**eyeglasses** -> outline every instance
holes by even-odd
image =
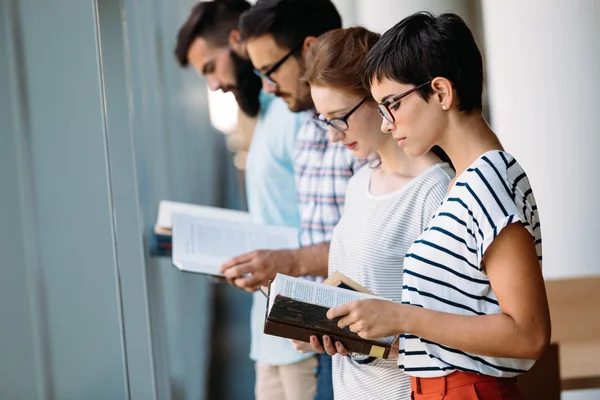
[[[412,93],[427,85],[431,83],[431,81],[422,84],[418,86],[414,87],[407,91],[400,94],[394,96],[388,99],[383,102],[378,104],[378,110],[381,116],[391,123],[395,123],[395,118],[390,107],[400,102],[400,100]]]
[[[330,126],[339,131],[343,132],[349,129],[349,126],[347,121],[352,114],[364,103],[369,99],[365,98],[359,103],[345,115],[340,118],[334,118],[330,120],[326,120],[322,115],[314,117],[315,123],[321,128],[325,130]]]
[[[295,53],[303,46],[304,42],[302,42],[291,50],[272,66],[267,71],[263,72],[255,68],[253,70],[254,73],[263,80],[267,81],[270,85],[276,86],[279,84],[269,76],[275,72],[275,71],[283,65],[283,63]]]

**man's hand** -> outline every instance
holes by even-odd
[[[326,352],[328,355],[332,356],[336,354],[339,354],[343,356],[350,354],[350,353],[339,341],[334,344],[329,336],[325,335],[322,338],[323,343],[320,342],[317,336],[314,335],[310,337],[310,345],[313,351],[321,354]]]
[[[293,276],[292,272],[297,264],[297,258],[294,250],[257,250],[234,258],[228,261],[220,267],[219,272],[224,274],[228,282],[233,286],[244,289],[249,292],[255,292],[259,286],[267,286],[269,281],[273,279],[277,273],[281,273]]]
[[[339,306],[330,309],[327,314],[328,319],[333,319],[337,317],[341,317],[337,324],[341,328],[348,326],[351,331],[356,333],[361,337],[367,339],[375,339],[397,335],[403,332],[401,326],[406,306],[385,300],[373,299],[355,301]]]

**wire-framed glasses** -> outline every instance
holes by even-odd
[[[321,128],[325,130],[330,126],[338,131],[343,132],[349,129],[348,120],[351,115],[357,110],[359,109],[361,105],[365,103],[369,99],[366,97],[345,115],[339,118],[332,118],[331,120],[327,120],[321,115],[315,116],[314,119],[316,124]]]

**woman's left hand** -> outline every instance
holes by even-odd
[[[351,331],[366,339],[375,339],[397,335],[403,333],[401,326],[402,326],[405,306],[387,300],[371,299],[355,301],[339,306],[331,308],[326,315],[330,319],[341,317],[337,324],[341,328],[348,326]]]

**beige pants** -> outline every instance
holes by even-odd
[[[271,365],[260,363],[256,363],[256,377],[255,396],[256,400],[313,400],[316,393],[316,376],[315,371],[318,362],[317,357],[314,356],[300,362],[288,365]]]

